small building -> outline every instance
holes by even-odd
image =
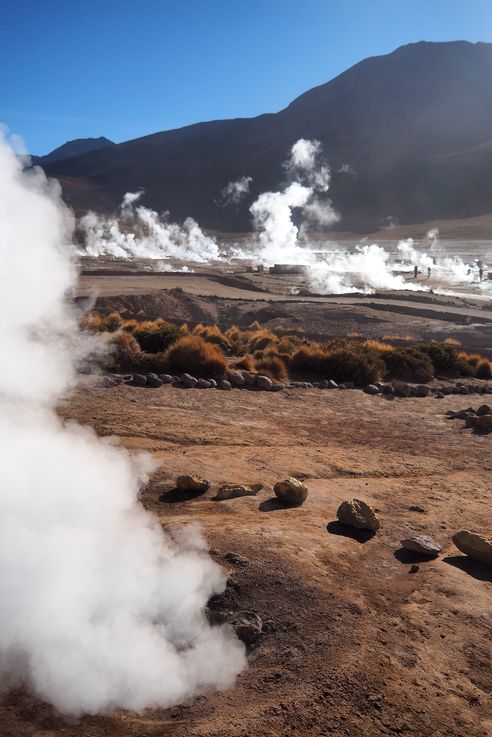
[[[293,275],[301,275],[305,274],[306,270],[306,265],[284,264],[276,264],[269,268],[270,274]]]

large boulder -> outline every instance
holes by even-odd
[[[431,557],[435,557],[442,552],[442,548],[432,537],[424,535],[418,535],[401,540],[402,547],[410,551]]]
[[[492,565],[492,539],[488,539],[476,533],[471,532],[467,530],[463,530],[454,534],[452,539],[457,548],[471,558],[486,564]]]
[[[204,492],[208,490],[210,486],[210,482],[206,479],[197,475],[182,475],[176,478],[176,488],[182,491]]]
[[[255,496],[262,488],[262,484],[257,484],[250,486],[233,483],[227,483],[220,486],[214,499],[219,501],[237,498],[247,496]]]
[[[354,527],[360,529],[364,529],[376,532],[380,527],[380,523],[374,512],[368,504],[361,500],[356,499],[342,502],[337,511],[337,517],[342,524]]]
[[[273,384],[272,380],[268,377],[263,375],[256,375],[255,385],[261,390],[267,391],[271,390]]]
[[[287,504],[293,504],[300,505],[305,501],[308,495],[308,489],[303,483],[294,477],[290,477],[283,481],[275,483],[274,492],[279,499],[281,501]]]
[[[492,414],[485,414],[478,417],[478,418],[474,426],[474,432],[478,434],[488,434],[492,432]]]
[[[181,384],[188,388],[193,388],[198,385],[198,380],[194,377],[187,373],[184,373],[180,378]]]

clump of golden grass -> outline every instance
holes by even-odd
[[[224,354],[218,345],[208,342],[198,335],[189,335],[182,337],[168,349],[165,355],[166,360],[171,370],[176,373],[189,373],[195,376],[207,378],[214,377],[224,374],[226,370],[226,362]]]
[[[476,368],[476,378],[488,380],[492,379],[492,364],[488,359],[484,358],[479,361],[479,362]]]
[[[227,336],[223,333],[218,325],[207,326],[200,323],[193,329],[193,335],[197,335],[201,337],[205,340],[211,343],[214,343],[221,346],[224,350],[228,350],[231,346]]]

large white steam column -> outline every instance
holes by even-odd
[[[0,447],[0,679],[10,685],[22,684],[66,714],[96,713],[116,707],[132,709],[171,705],[207,688],[228,688],[245,664],[244,647],[228,629],[210,626],[203,612],[209,596],[224,589],[225,574],[210,558],[198,531],[193,527],[180,533],[178,541],[171,539],[137,501],[142,461],[135,463],[126,452],[98,439],[90,429],[60,421],[53,406],[74,380],[74,361],[85,349],[75,321],[65,302],[65,294],[74,286],[76,275],[70,242],[71,220],[55,186],[48,183],[40,172],[27,174],[2,137],[0,147]]]

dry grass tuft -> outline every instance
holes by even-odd
[[[168,349],[165,355],[166,360],[171,370],[175,373],[189,373],[195,376],[206,378],[210,378],[225,374],[226,368],[226,362],[224,354],[219,346],[212,343],[208,342],[198,335],[190,335],[182,337]]]

